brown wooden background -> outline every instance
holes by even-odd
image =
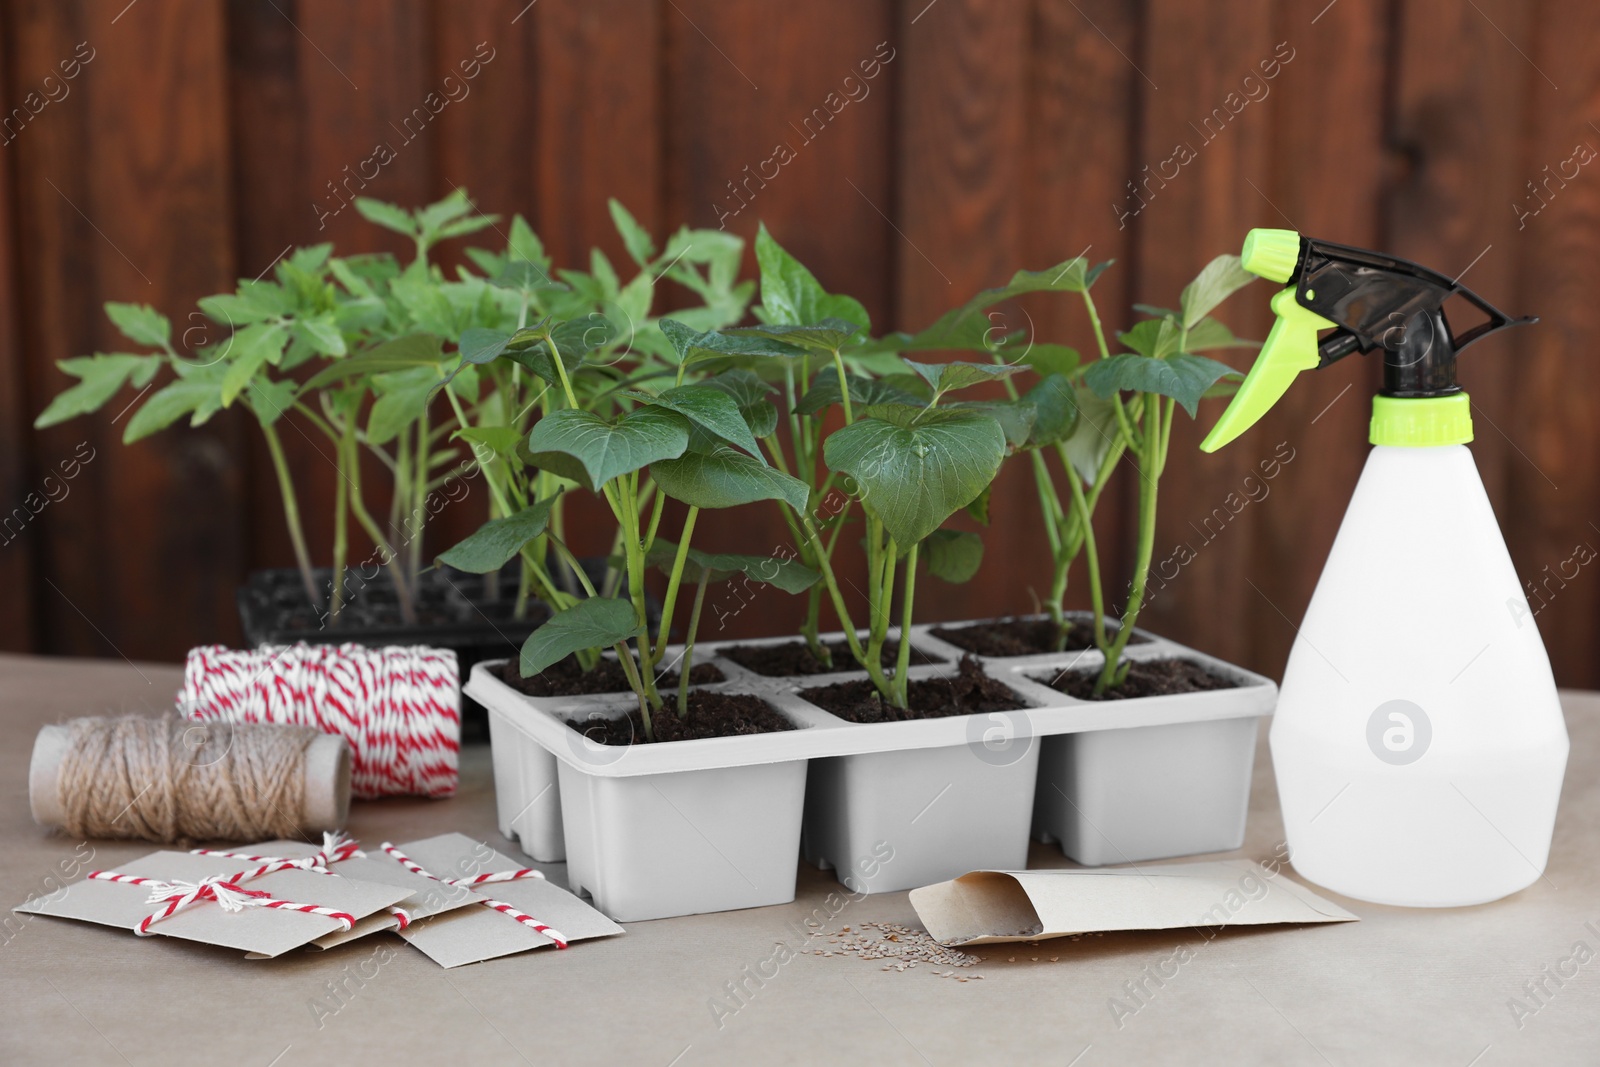
[[[749,237],[759,217],[832,288],[861,296],[879,328],[921,326],[975,289],[1079,253],[1119,262],[1097,290],[1110,325],[1126,326],[1132,300],[1170,304],[1183,280],[1255,225],[1285,226],[1343,242],[1382,247],[1457,274],[1509,311],[1542,314],[1543,324],[1474,349],[1462,369],[1477,406],[1477,458],[1522,576],[1548,583],[1539,622],[1564,685],[1600,685],[1600,575],[1585,567],[1564,586],[1551,579],[1582,545],[1597,543],[1600,169],[1550,180],[1579,145],[1600,146],[1600,6],[1571,2],[1268,0],[784,0],[486,0],[476,3],[271,0],[0,0],[0,102],[9,114],[85,41],[95,58],[0,151],[0,502],[9,510],[85,442],[96,458],[0,554],[0,648],[174,659],[192,642],[238,639],[232,589],[249,568],[290,562],[272,479],[251,427],[232,417],[123,448],[115,411],[34,434],[30,420],[66,382],[52,360],[120,346],[98,307],[107,298],[153,303],[186,329],[194,299],[265,271],[287,246],[332,236],[343,252],[383,243],[350,209],[318,233],[315,203],[382,140],[398,153],[367,192],[410,206],[465,185],[488,211],[526,212],[559,260],[570,262],[596,241],[619,254],[604,204],[614,194],[659,233],[682,222],[715,226],[728,184],[790,140],[799,155],[730,226]],[[1186,540],[1197,555],[1159,595],[1145,621],[1177,638],[1277,675],[1360,467],[1374,369],[1355,358],[1302,382],[1261,430],[1212,458],[1193,449],[1201,429],[1183,419],[1163,491],[1159,556]],[[985,569],[963,588],[926,583],[918,598],[930,618],[1029,609],[1044,545],[1023,469],[999,491]],[[394,127],[484,41],[495,51],[470,91],[407,145]],[[887,69],[810,144],[793,128],[883,42],[895,50]],[[1295,451],[1266,496],[1210,536],[1201,523],[1281,441]],[[1197,129],[1283,43],[1294,57],[1218,135]],[[1197,156],[1119,227],[1117,203],[1182,142]],[[1077,308],[1032,306],[1038,335],[1089,346]],[[292,441],[305,494],[331,498],[332,469],[304,438]],[[771,596],[739,615],[739,632],[774,632],[794,622],[793,606]],[[1225,310],[1236,332],[1263,335],[1268,292],[1260,285]],[[779,541],[777,517],[753,510],[734,521]],[[1109,502],[1107,533],[1128,526],[1127,499]],[[470,530],[481,505],[471,501],[443,535]],[[319,543],[328,509],[309,507]]]

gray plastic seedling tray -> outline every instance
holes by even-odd
[[[636,704],[630,694],[535,699],[518,693],[477,664],[465,690],[490,711],[500,829],[540,861],[570,860],[569,874],[612,916],[636,918],[782,902],[793,898],[792,836],[800,821],[795,786],[815,759],[805,812],[805,855],[858,891],[878,892],[930,883],[974,869],[1024,868],[1029,827],[1085,863],[1121,862],[1221,848],[1242,833],[1256,718],[1272,713],[1277,688],[1270,680],[1148,633],[1147,642],[1128,646],[1129,659],[1184,658],[1239,681],[1239,688],[1123,701],[1080,702],[1035,679],[1100,666],[1098,651],[975,659],[1033,706],[1013,712],[870,724],[849,723],[807,702],[798,691],[861,676],[860,672],[781,678],[762,677],[717,654],[728,645],[782,643],[795,638],[700,644],[695,661],[716,663],[727,680],[702,688],[759,695],[797,727],[785,732],[635,746],[599,746],[565,725],[567,718],[622,717]],[[675,809],[677,832],[646,815],[620,812],[602,781],[650,781],[657,811]],[[950,672],[963,652],[918,627],[912,628],[913,643],[948,663],[911,668],[913,679]],[[653,855],[643,879],[602,840],[625,838]],[[675,854],[684,884],[670,885],[663,866]],[[763,765],[768,773],[742,776],[710,773]],[[696,874],[680,858],[709,849]],[[631,886],[627,900],[611,889],[618,883]],[[1172,787],[1200,779],[1197,790]]]

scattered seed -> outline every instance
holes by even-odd
[[[854,929],[846,927],[827,937],[827,948],[811,949],[811,954],[822,956],[855,956],[860,959],[885,961],[880,970],[902,972],[916,968],[919,962],[949,968],[969,968],[980,962],[980,957],[941,945],[924,931],[886,922],[882,923],[861,923]],[[934,970],[935,974],[944,977],[955,977],[955,971]]]

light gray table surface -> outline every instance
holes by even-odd
[[[1382,907],[1326,894],[1361,917],[1360,922],[1310,927],[1226,931],[1209,941],[1197,932],[1135,933],[980,950],[982,981],[955,982],[922,967],[898,973],[856,958],[799,953],[730,1014],[726,988],[785,942],[798,951],[826,943],[798,932],[838,887],[831,876],[801,863],[798,899],[791,905],[631,924],[625,936],[445,971],[386,934],[387,954],[369,941],[257,963],[227,951],[55,919],[11,914],[0,933],[0,1064],[279,1067],[301,1064],[592,1063],[682,1067],[704,1064],[1072,1064],[1471,1065],[1600,1063],[1600,791],[1600,694],[1563,693],[1572,750],[1547,876],[1512,898],[1479,907],[1433,911]],[[38,726],[85,714],[156,713],[169,706],[182,672],[171,665],[0,656],[0,899],[7,908],[48,889],[58,866],[82,846],[108,869],[155,848],[145,842],[75,842],[35,826],[27,804],[27,761]],[[447,801],[394,800],[355,803],[349,830],[366,843],[409,840],[457,829],[516,855],[496,829],[488,745],[464,748],[460,795]],[[1231,855],[1267,859],[1283,839],[1263,728],[1246,847]],[[872,920],[918,925],[905,892],[849,900],[825,929]],[[1193,957],[1118,1023],[1110,1003],[1183,944]],[[1056,849],[1034,845],[1033,866],[1069,866]]]

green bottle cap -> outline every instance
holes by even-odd
[[[1295,230],[1255,228],[1248,232],[1241,253],[1241,264],[1244,270],[1280,284],[1288,282],[1299,259],[1301,237]]]
[[[1460,392],[1446,396],[1417,398],[1405,398],[1380,395],[1374,397],[1369,433],[1371,444],[1409,447],[1427,447],[1470,443],[1474,438],[1468,393]]]

